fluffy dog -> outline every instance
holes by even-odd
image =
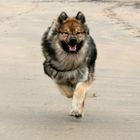
[[[78,12],[76,16],[74,17],[68,17],[68,15],[64,12],[62,12],[59,16],[57,20],[58,21],[52,22],[52,24],[45,33],[42,39],[42,51],[45,58],[44,65],[44,71],[58,86],[62,94],[69,98],[72,98],[72,109],[70,113],[70,115],[75,117],[78,118],[83,116],[84,104],[86,94],[93,80],[94,80],[95,62],[97,54],[96,46],[93,39],[89,34],[89,30],[86,24],[86,20],[84,15],[82,12]]]

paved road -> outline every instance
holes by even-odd
[[[61,140],[59,139],[69,140],[139,140],[140,136],[140,68],[140,43],[138,23],[138,19],[135,25],[129,18],[119,16],[120,9],[111,7],[117,3],[101,3],[97,2],[89,3],[80,3],[74,2],[70,3],[64,2],[59,3],[53,2],[32,2],[26,1],[20,1],[0,2],[0,75],[0,140]],[[90,28],[90,32],[94,37],[98,50],[98,58],[96,68],[96,80],[91,88],[87,98],[85,117],[79,120],[68,116],[69,108],[70,110],[71,100],[61,96],[55,85],[43,72],[42,63],[44,59],[41,53],[40,41],[43,33],[54,18],[63,10],[73,16],[80,10],[84,12],[87,18],[87,22]],[[139,9],[124,6],[128,13],[131,8],[131,13],[126,16],[128,17],[132,14],[136,16],[130,18],[137,19],[138,17]],[[127,24],[132,26],[130,29],[126,29]],[[111,14],[115,12],[115,16]]]

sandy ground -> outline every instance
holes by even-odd
[[[139,2],[130,1],[112,2],[85,2],[81,3],[77,2],[55,2],[20,0],[21,1],[15,0],[1,0],[0,3],[0,140],[72,140],[72,139],[81,140],[139,140],[140,136],[140,19],[140,15]],[[72,101],[62,96],[61,96],[53,82],[43,73],[42,63],[44,59],[41,52],[40,41],[43,33],[51,22],[61,11],[65,11],[70,15],[75,15],[79,10],[83,11],[87,18],[87,22],[90,28],[90,32],[94,37],[98,50],[98,57],[96,67],[96,80],[92,86],[88,95],[86,105],[85,118],[78,120],[67,115]]]

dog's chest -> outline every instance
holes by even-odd
[[[84,65],[72,71],[62,72],[57,72],[56,76],[52,79],[54,79],[56,83],[62,84],[75,85],[79,82],[87,80],[88,76],[88,68]]]

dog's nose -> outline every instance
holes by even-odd
[[[76,37],[70,37],[69,42],[69,44],[74,45],[78,42],[77,41]]]

